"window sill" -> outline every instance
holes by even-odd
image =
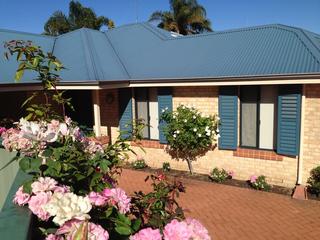
[[[162,144],[158,141],[160,140],[149,140],[143,139],[145,140],[137,141],[133,142],[132,140],[131,145],[133,146],[137,146],[141,147],[150,148],[163,149],[167,146],[164,144]]]
[[[274,151],[270,150],[249,149],[245,148],[237,148],[237,150],[235,151],[233,151],[233,156],[238,157],[250,158],[266,160],[278,161],[282,161],[283,160],[283,156],[278,154]]]

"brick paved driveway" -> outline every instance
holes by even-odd
[[[187,209],[186,215],[199,219],[208,229],[211,235],[214,240],[231,240],[239,239],[248,240],[252,239],[257,240],[263,240],[267,239],[278,240],[297,240],[320,239],[320,201],[304,201],[294,200],[289,197],[277,194],[255,191],[253,190],[193,180],[183,180],[186,187],[186,194],[181,194],[180,201],[183,208]],[[124,169],[123,173],[120,179],[120,186],[129,193],[138,190],[147,191],[151,189],[144,181],[147,173]]]

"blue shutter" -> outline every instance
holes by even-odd
[[[132,96],[131,89],[129,88],[122,88],[124,89],[119,89],[119,117],[120,115],[119,123],[119,127],[121,132],[121,138],[124,139],[131,137],[130,133],[132,132],[132,126],[131,124],[133,119],[132,108]]]
[[[162,113],[162,110],[167,108],[168,110],[166,111],[172,111],[173,107],[172,106],[172,89],[170,88],[158,88],[158,100],[159,128],[159,139],[160,143],[166,144],[167,142],[167,140],[164,133],[164,129],[166,125],[166,122],[162,120],[160,120],[160,117]]]
[[[277,152],[280,154],[295,156],[299,154],[300,134],[300,129],[301,107],[301,86],[284,86],[280,88],[278,99],[278,121],[277,144]]]
[[[238,137],[237,133],[238,123],[238,87],[220,87],[219,92],[219,110],[220,124],[219,128],[220,130],[220,136],[218,145],[220,149],[224,149],[233,150],[237,149],[237,141]]]

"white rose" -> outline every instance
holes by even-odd
[[[178,130],[175,132],[178,134],[181,132]]]
[[[203,136],[199,133],[198,136],[199,137]]]
[[[197,132],[197,129],[195,128],[192,130],[195,132]]]
[[[184,122],[187,123],[187,119],[184,119]]]
[[[176,134],[173,134],[173,137],[176,138]]]

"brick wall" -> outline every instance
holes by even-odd
[[[306,85],[305,91],[306,95],[304,117],[304,131],[303,154],[303,162],[304,160],[303,167],[304,170],[303,175],[303,181],[306,181],[309,176],[310,170],[315,167],[320,165],[320,105],[320,85],[319,84],[315,85]]]
[[[278,155],[273,152],[251,150],[243,151],[242,150],[232,151],[214,149],[193,163],[194,168],[196,172],[208,174],[214,167],[224,168],[235,171],[235,179],[247,180],[253,174],[259,175],[261,174],[266,175],[270,183],[289,187],[293,187],[297,179],[297,168],[298,162],[296,158]],[[318,149],[320,132],[320,85],[311,85],[306,87],[306,106],[304,118],[305,123],[304,144],[304,172],[303,179],[304,183],[309,175],[309,170],[320,164],[320,149]],[[173,105],[174,109],[181,104],[193,106],[203,113],[207,115],[218,113],[218,87],[175,87],[173,91]],[[139,155],[144,156],[148,164],[152,167],[161,168],[163,162],[170,162],[172,168],[183,170],[187,170],[187,164],[181,161],[173,160],[164,148],[164,146],[159,147],[156,143],[147,142],[143,145],[145,148],[145,153],[137,147],[133,146]],[[113,124],[114,134],[117,130],[118,118],[118,107],[115,102],[113,105],[101,107],[101,111],[102,125]],[[102,91],[100,103],[104,102],[104,97],[108,91],[113,92],[117,97],[117,91],[112,90],[106,91]],[[137,158],[132,156],[131,161]]]
[[[296,169],[297,163],[297,159],[263,151],[257,151],[253,150],[245,152],[241,151],[234,151],[218,150],[217,148],[212,151],[209,151],[205,156],[201,157],[193,163],[194,170],[197,172],[207,174],[215,167],[223,168],[235,171],[235,179],[247,180],[252,174],[261,175],[266,175],[270,183],[289,187],[293,187],[295,184],[297,176]],[[173,107],[174,109],[181,104],[193,106],[206,115],[218,114],[218,87],[175,87],[173,93]],[[145,153],[136,147],[135,149],[140,156],[144,156],[147,163],[150,167],[161,168],[163,163],[164,162],[170,162],[171,168],[182,170],[188,170],[187,163],[180,160],[179,161],[172,159],[165,149],[157,148],[145,148]],[[133,155],[131,160],[136,160]]]
[[[107,90],[101,90],[99,95],[100,97],[100,113],[102,130],[102,134],[105,135],[111,136],[111,139],[113,143],[118,136],[119,114],[119,106],[118,93],[118,89],[109,89]],[[110,98],[113,98],[113,101],[111,102]]]

